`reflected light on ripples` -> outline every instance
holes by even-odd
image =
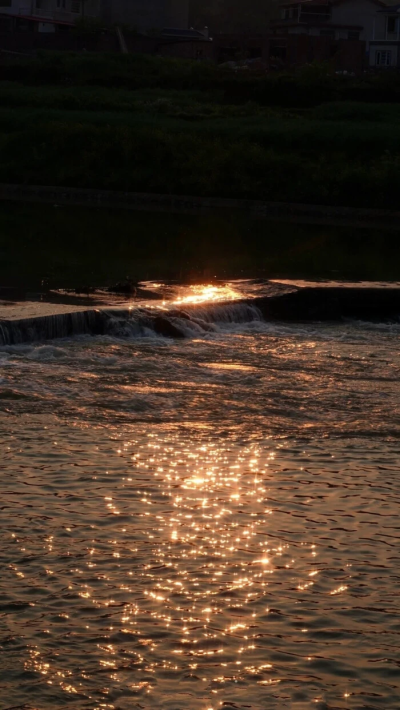
[[[263,600],[268,591],[268,580],[274,571],[273,557],[288,554],[289,544],[274,546],[269,539],[272,509],[266,508],[266,480],[272,474],[264,468],[274,460],[274,453],[255,444],[237,448],[219,440],[195,445],[180,441],[178,436],[165,440],[164,436],[152,433],[144,444],[120,443],[117,453],[123,452],[137,474],[124,477],[124,489],[129,490],[133,481],[152,472],[166,504],[166,509],[156,506],[155,494],[143,489],[137,491],[137,512],[140,528],[152,547],[152,555],[135,580],[142,595],[132,617],[126,606],[120,615],[124,633],[137,634],[137,643],[146,648],[147,659],[138,656],[137,661],[144,672],[155,674],[161,669],[170,672],[199,669],[215,687],[208,690],[214,694],[219,694],[219,686],[238,682],[249,674],[263,675],[268,672],[268,677],[256,682],[270,685],[277,682],[277,678],[269,678],[273,664],[257,658],[259,646],[256,640],[259,628],[257,617],[264,614]],[[146,619],[153,622],[156,638],[163,627],[171,641],[156,640],[141,624]],[[112,514],[115,505],[122,511],[117,492],[105,497],[106,506]],[[209,669],[218,665],[223,671],[223,676],[209,677]],[[113,661],[103,658],[100,666],[113,668]],[[137,685],[136,691],[153,692],[154,688]],[[167,658],[176,658],[178,666]]]
[[[73,431],[66,419],[42,429],[43,419],[18,432],[21,441],[11,463],[3,453],[2,550],[7,550],[1,612],[11,630],[1,642],[6,673],[23,687],[24,695],[6,707],[22,707],[38,697],[41,710],[73,704],[74,709],[185,708],[199,710],[226,705],[257,708],[310,707],[314,699],[347,710],[344,692],[357,691],[354,708],[370,702],[365,694],[372,689],[388,694],[389,683],[398,684],[393,650],[398,616],[398,577],[391,573],[398,546],[398,444],[392,458],[378,445],[364,436],[361,464],[360,444],[352,443],[340,459],[343,443],[335,438],[295,441],[296,422],[319,417],[313,401],[325,397],[321,383],[316,390],[303,380],[287,346],[282,356],[290,359],[290,373],[282,386],[278,376],[280,337],[257,341],[240,361],[221,338],[206,343],[202,352],[196,344],[150,342],[118,345],[134,362],[128,374],[107,352],[102,375],[107,387],[97,390],[85,425]],[[233,298],[225,287],[205,286],[182,289],[180,303]],[[332,419],[351,401],[352,378],[343,378],[345,400],[336,401],[331,384],[328,393]],[[89,360],[90,344],[82,338],[83,368],[100,367]],[[179,353],[173,368],[167,367],[163,351]],[[269,431],[277,417],[287,422],[278,435]],[[398,371],[392,371],[387,386],[381,377],[379,389],[393,388]],[[57,377],[66,355],[49,364]],[[120,385],[125,399],[112,399],[111,388]],[[17,448],[17,421],[7,439]],[[219,390],[229,415],[217,407]],[[157,362],[157,370],[149,372],[146,357]],[[302,368],[315,366],[307,351]],[[324,357],[330,364],[333,347],[328,343]],[[366,402],[359,396],[357,418]],[[399,706],[391,702],[379,706],[388,710]],[[357,389],[367,381],[357,377]],[[31,378],[44,376],[37,368]],[[385,628],[380,642],[376,631]],[[263,420],[254,421],[263,408]]]
[[[108,696],[108,688],[125,684],[133,696],[150,695],[156,704],[160,678],[201,680],[208,694],[215,696],[234,686],[250,682],[261,689],[276,686],[283,681],[282,666],[269,653],[269,637],[279,631],[285,615],[277,598],[273,601],[270,591],[279,589],[281,579],[286,579],[296,606],[301,604],[322,575],[314,567],[315,543],[287,541],[276,525],[277,496],[270,496],[271,485],[278,477],[285,495],[291,495],[292,478],[280,470],[272,447],[249,442],[238,447],[228,440],[186,441],[177,433],[167,436],[161,432],[130,441],[116,435],[113,446],[120,474],[112,481],[108,468],[95,503],[100,503],[104,522],[113,527],[101,538],[101,528],[92,533],[78,567],[74,564],[69,568],[72,579],[67,590],[84,604],[86,619],[76,636],[92,636],[97,609],[102,619],[93,661],[83,674],[71,676],[67,668],[61,670],[57,657],[31,649],[29,667],[67,695],[81,694],[82,684],[92,682],[100,672],[106,680],[102,697]],[[306,640],[309,625],[299,606],[294,633]],[[307,491],[295,500],[299,515],[313,502]],[[348,588],[344,583],[324,590],[331,595],[339,595]],[[46,535],[44,543],[49,554],[53,553],[55,537]],[[94,576],[84,579],[85,568],[90,567]],[[299,566],[296,558],[303,555],[303,564]],[[121,522],[110,522],[119,514]],[[132,669],[136,675],[132,683]]]
[[[180,297],[173,302],[177,304],[191,304],[212,302],[230,300],[236,300],[242,298],[242,295],[229,286],[201,285],[194,285],[189,287],[188,286],[189,292],[187,295]]]

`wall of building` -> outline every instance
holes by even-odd
[[[399,66],[400,55],[399,50],[400,50],[399,43],[383,43],[375,42],[370,45],[369,54],[369,65],[372,67],[376,67],[380,69],[389,68],[395,68]],[[386,57],[388,52],[390,53],[390,62],[387,64],[382,64],[382,53],[386,53]],[[381,65],[378,64],[378,52],[381,56]]]
[[[363,41],[335,40],[325,37],[289,34],[285,36],[271,38],[269,47],[270,61],[270,67],[276,64],[279,69],[285,66],[293,68],[314,62],[321,62],[328,61],[332,63],[337,71],[345,71],[357,73],[361,73],[365,67],[366,49]],[[274,58],[278,58],[279,62],[274,62]]]
[[[36,0],[11,0],[11,2],[3,5],[2,2],[7,3],[9,0],[0,0],[0,13],[40,17],[59,20],[60,21],[73,22],[83,14],[89,17],[95,17],[100,15],[101,4],[101,0],[86,0],[82,6],[82,0],[65,0],[65,7],[57,7],[57,0],[41,0],[39,4]]]
[[[373,0],[339,0],[339,2],[332,2],[330,18],[323,22],[312,22],[310,18],[299,24],[293,23],[293,19],[288,20],[287,29],[288,34],[304,34],[312,36],[328,36],[328,32],[331,31],[333,40],[353,40],[357,37],[351,34],[359,32],[358,39],[367,43],[371,41],[381,39],[396,40],[400,39],[400,18],[398,18],[398,31],[386,36],[386,27],[387,19],[385,14],[381,12],[382,6]],[[284,24],[276,24],[275,28],[278,33],[284,29]]]
[[[212,42],[186,41],[184,42],[164,43],[160,43],[157,48],[157,54],[161,56],[175,58],[194,60],[214,60],[214,48]]]
[[[30,32],[0,32],[0,50],[6,54],[0,56],[0,61],[3,56],[7,56],[6,52],[18,52],[34,55],[38,50],[59,51],[80,51],[84,50],[98,52],[118,52],[119,48],[116,34],[108,33],[83,38],[78,36],[73,32],[45,32],[34,31]]]
[[[381,9],[379,5],[368,0],[351,0],[332,5],[332,24],[362,26],[363,28],[360,34],[360,39],[367,42],[373,38],[374,27],[375,25],[375,32],[384,33],[385,23],[385,15],[377,11]],[[379,35],[383,37],[383,33]]]
[[[213,58],[218,62],[236,61],[242,59],[260,59],[267,64],[269,52],[269,37],[265,34],[239,33],[233,33],[231,34],[218,34],[214,35],[213,40],[210,44],[213,48]]]
[[[131,25],[141,31],[155,29],[159,30],[166,27],[183,28],[188,28],[189,0],[102,0],[102,15],[105,21],[111,24],[118,23]]]
[[[125,36],[128,51],[137,54],[149,54],[162,56],[191,59],[203,59],[214,60],[214,46],[213,42],[203,41],[176,41],[166,38],[131,34],[127,32]]]

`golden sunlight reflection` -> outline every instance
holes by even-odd
[[[173,303],[180,304],[193,304],[230,300],[236,300],[242,298],[242,294],[231,287],[227,285],[193,285],[188,287],[188,293],[177,298]]]
[[[127,687],[131,697],[159,706],[158,687],[161,679],[185,688],[188,683],[200,682],[204,688],[204,700],[220,708],[227,690],[244,687],[250,682],[264,692],[277,687],[285,678],[282,662],[286,640],[282,633],[283,624],[304,644],[308,644],[313,631],[302,605],[323,577],[318,548],[311,535],[303,539],[302,511],[313,503],[310,491],[297,498],[292,489],[293,474],[280,463],[282,444],[271,440],[239,442],[203,435],[190,441],[177,430],[166,435],[161,426],[159,431],[151,430],[144,436],[127,438],[115,433],[106,472],[95,471],[98,494],[93,503],[100,523],[94,526],[83,553],[68,568],[65,593],[81,605],[81,612],[66,614],[60,609],[55,623],[73,627],[76,639],[95,638],[87,665],[81,674],[72,673],[67,663],[59,661],[57,654],[42,651],[41,640],[31,648],[25,670],[34,670],[46,683],[75,698],[101,674],[104,702],[93,707],[119,707],[109,689]],[[294,494],[296,535],[289,535],[287,517],[279,509]],[[53,578],[55,570],[51,559],[57,544],[56,536],[45,536],[42,542],[49,558],[45,573]],[[339,581],[323,588],[332,600],[347,591],[347,585]],[[64,533],[78,541],[81,532],[69,524]],[[291,598],[295,614],[288,623],[284,607]],[[41,631],[41,638],[54,632],[51,623]],[[314,661],[308,645],[304,658],[308,665]],[[286,601],[281,601],[281,581],[286,583]],[[304,467],[299,467],[299,476],[305,476]],[[271,638],[281,651],[274,650]],[[20,570],[14,565],[16,580]]]
[[[395,564],[400,536],[398,521],[399,484],[397,424],[385,422],[385,449],[379,431],[390,401],[393,419],[399,412],[392,394],[399,368],[393,354],[373,347],[363,325],[352,326],[347,350],[332,336],[337,326],[328,323],[324,341],[314,325],[281,323],[267,326],[266,335],[229,327],[214,337],[183,341],[144,335],[140,338],[82,337],[53,342],[3,348],[4,404],[22,415],[6,417],[2,458],[2,575],[1,600],[2,700],[5,708],[97,710],[258,709],[329,707],[346,710],[364,707],[397,708],[400,691],[397,657],[392,648],[398,632],[399,582]],[[167,287],[160,296],[181,297],[181,303],[232,298],[229,288],[218,285]],[[34,387],[41,379],[43,395],[32,403],[36,413],[25,416],[26,399],[9,395]],[[375,387],[378,394],[370,422],[364,399]],[[53,381],[59,393],[54,418],[47,395]],[[399,328],[385,325],[384,338],[398,344]],[[326,419],[316,435],[302,426],[318,424],[323,406]],[[14,698],[4,700],[4,688],[12,682]],[[100,379],[88,383],[85,375],[94,369]],[[342,423],[334,436],[331,430],[339,418]],[[79,367],[85,372],[78,390]],[[13,381],[23,359],[20,379]]]
[[[119,677],[119,663],[112,638],[119,631],[130,642],[129,657],[140,675],[130,687],[138,695],[155,693],[156,685],[148,679],[160,673],[184,672],[197,675],[209,684],[209,693],[219,698],[222,689],[247,677],[254,677],[259,686],[272,686],[280,681],[277,669],[263,641],[266,622],[271,629],[278,612],[268,601],[276,570],[284,569],[293,575],[293,589],[306,589],[314,572],[308,565],[301,574],[295,572],[296,555],[290,543],[277,536],[273,518],[274,504],[269,498],[269,486],[274,474],[277,446],[254,443],[238,446],[216,439],[194,443],[183,440],[177,434],[167,437],[153,431],[143,441],[124,441],[117,438],[115,454],[123,458],[128,468],[119,486],[105,492],[103,499],[108,515],[119,514],[122,521],[119,532],[109,541],[117,568],[122,566],[128,544],[134,559],[139,546],[131,540],[127,510],[135,521],[135,540],[141,540],[147,551],[139,566],[133,565],[109,597],[102,600],[96,597],[95,587],[81,587],[79,594],[86,603],[110,609],[109,642],[98,644],[100,668]],[[93,563],[94,545],[88,548],[88,556]],[[120,598],[125,600],[121,612],[117,611]],[[130,508],[126,502],[131,496],[136,503]]]

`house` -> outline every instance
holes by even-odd
[[[385,7],[377,11],[376,21],[373,26],[369,44],[369,65],[380,69],[387,68],[400,68],[400,4]]]
[[[102,19],[106,25],[120,24],[132,27],[139,31],[160,31],[166,27],[184,29],[188,28],[189,0],[0,0],[0,33],[6,31],[31,31],[43,33],[52,33],[73,26],[77,19],[94,17]]]
[[[68,29],[73,26],[78,18],[87,17],[99,17],[101,7],[101,0],[0,0],[0,32],[12,31],[47,33],[52,33]]]
[[[147,31],[159,31],[167,27],[179,29],[187,29],[189,21],[189,0],[102,0],[102,18],[109,24],[119,24],[128,25],[134,28],[140,32]]]
[[[291,1],[281,4],[281,18],[272,22],[272,34],[276,38],[271,45],[276,47],[276,56],[287,58],[288,54],[296,58],[291,64],[299,63],[298,57],[308,57],[308,61],[318,61],[329,60],[336,64],[337,70],[360,72],[369,66],[380,67],[400,66],[400,5],[389,7],[380,0],[304,0],[300,3]],[[298,40],[294,42],[296,35]]]
[[[361,40],[367,43],[372,39],[374,28],[384,24],[379,15],[379,11],[386,7],[380,0],[304,0],[300,2],[284,2],[281,6],[281,19],[272,21],[271,25],[274,34],[297,34],[324,37],[336,40]]]

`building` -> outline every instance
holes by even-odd
[[[375,22],[373,26],[369,46],[369,65],[380,69],[400,67],[400,4],[383,8],[378,11]]]
[[[156,32],[166,28],[188,29],[189,18],[189,0],[102,0],[102,16],[107,24],[118,24],[127,25],[141,32],[152,31]]]
[[[269,38],[268,34],[254,33],[233,33],[227,34],[219,33],[213,36],[214,58],[219,63],[224,63],[232,61],[249,60],[259,61],[268,64],[269,48]]]
[[[0,0],[0,32],[8,30],[15,31],[35,31],[43,33],[52,33],[75,24],[77,19],[94,17],[102,19],[106,25],[120,24],[131,27],[139,31],[150,31],[159,32],[167,27],[186,29],[188,26],[189,0]]]
[[[0,0],[0,32],[10,31],[53,33],[69,28],[75,24],[78,18],[89,17],[100,17],[101,0]]]
[[[144,34],[125,32],[124,36],[128,52],[139,54],[151,54],[153,55],[195,60],[214,60],[214,46],[212,41],[206,37],[204,33],[194,30],[189,30],[171,29],[167,28],[157,34]]]
[[[294,63],[298,63],[298,55],[308,56],[308,61],[335,60],[338,69],[358,72],[369,67],[383,68],[400,67],[400,5],[389,6],[380,0],[304,0],[298,4],[292,1],[281,4],[281,18],[272,22],[272,34],[276,39],[273,43],[276,48],[276,54],[289,63],[287,59],[289,54],[297,59]],[[328,51],[323,39],[332,42]],[[304,38],[294,43],[295,36]]]
[[[281,19],[272,21],[272,29],[275,34],[297,34],[330,38],[334,40],[361,40],[368,43],[372,38],[375,29],[381,22],[378,11],[385,7],[384,3],[379,0],[325,0],[303,0],[303,2],[284,2],[281,6]]]
[[[329,37],[300,34],[288,34],[281,36],[272,36],[269,41],[269,65],[271,69],[294,69],[314,62],[319,63],[329,63],[335,71],[359,74],[365,70],[366,64],[366,43],[362,41],[342,39],[336,40]]]

